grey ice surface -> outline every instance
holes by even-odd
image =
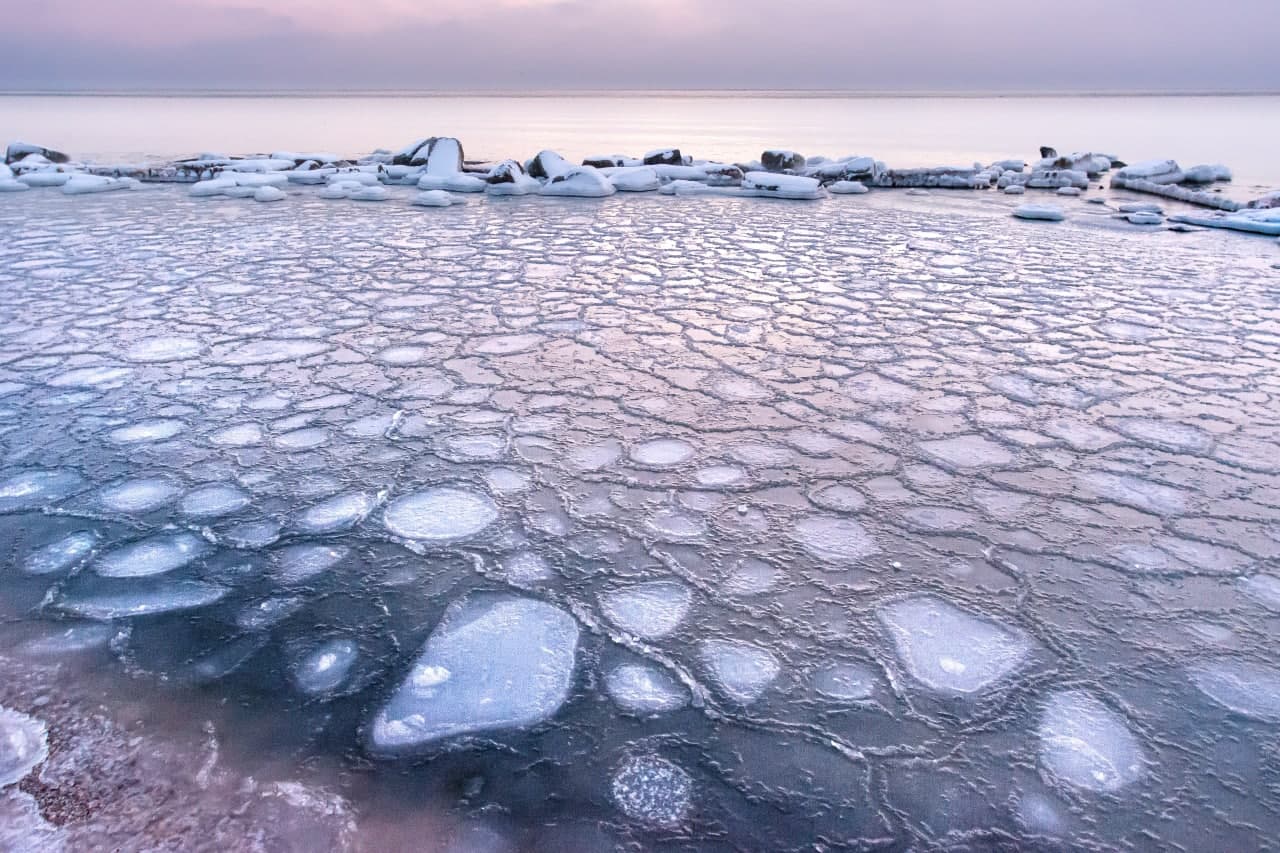
[[[1274,746],[1280,683],[1280,273],[1274,240],[1133,228],[1080,201],[1063,224],[1014,221],[1004,196],[849,196],[811,205],[729,198],[475,199],[441,210],[410,207],[410,189],[366,206],[293,194],[274,206],[201,199],[172,187],[76,198],[33,190],[0,200],[0,586],[16,654],[119,666],[122,697],[143,702],[148,683],[230,701],[267,724],[278,763],[324,756],[392,789],[403,779],[403,810],[421,809],[420,791],[468,792],[468,809],[505,816],[498,838],[539,850],[585,826],[640,849],[1140,849],[1260,849],[1280,834],[1280,767]]]

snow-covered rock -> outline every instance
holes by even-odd
[[[68,195],[89,194],[137,188],[138,182],[130,178],[120,178],[102,177],[85,174],[74,174],[61,188],[61,192]]]
[[[1088,174],[1082,171],[1067,169],[1037,169],[1033,170],[1025,182],[1026,187],[1033,189],[1053,189],[1066,188],[1087,189],[1089,182]]]
[[[372,202],[377,202],[384,201],[390,198],[390,194],[386,187],[379,185],[364,185],[353,188],[348,192],[346,197],[353,201]]]
[[[428,207],[446,207],[456,204],[464,203],[459,199],[456,199],[448,192],[441,190],[429,190],[419,194],[410,202],[414,205]]]
[[[33,171],[23,171],[19,173],[15,172],[16,180],[33,188],[60,187],[64,185],[72,178],[73,174],[60,168],[52,168]]]
[[[1056,194],[1060,196],[1071,197],[1077,197],[1082,194],[1082,190],[1078,187],[1070,186],[1062,187],[1057,189]]]
[[[9,143],[6,150],[5,164],[12,164],[31,155],[36,155],[51,163],[67,163],[70,159],[65,153],[42,146],[24,142],[17,141]]]
[[[1002,191],[1006,194],[1013,195],[1024,195],[1026,191],[1026,186],[1023,184],[1011,184],[1003,187]]]
[[[773,149],[762,152],[761,161],[765,171],[774,172],[791,172],[803,169],[806,164],[806,158],[797,152],[785,150]]]
[[[582,165],[595,167],[599,169],[640,166],[644,165],[641,159],[618,154],[610,155],[595,155],[584,158]]]
[[[598,170],[591,167],[571,167],[553,177],[539,190],[540,194],[548,196],[603,197],[613,195],[616,191],[614,185]]]
[[[808,177],[776,174],[767,172],[750,172],[745,175],[742,182],[742,194],[751,196],[798,200],[811,200],[823,198],[827,193],[817,179]]]
[[[0,192],[20,192],[32,189],[32,187],[26,183],[10,178],[0,178]]]
[[[645,154],[642,159],[643,165],[690,165],[691,159],[683,156],[678,148],[655,149]]]
[[[545,602],[521,597],[480,595],[452,604],[436,627],[404,681],[369,726],[370,745],[375,752],[401,751],[453,736],[536,725],[552,717],[568,697],[573,681],[579,628],[572,616]]]
[[[878,186],[900,188],[975,189],[990,186],[990,178],[978,168],[966,167],[943,166],[938,167],[903,169],[887,169],[877,175],[874,182]]]
[[[525,171],[531,177],[542,180],[547,180],[564,174],[575,167],[557,153],[549,150],[543,150],[525,164]]]
[[[1159,225],[1163,223],[1163,217],[1161,214],[1147,211],[1138,211],[1127,214],[1126,218],[1131,224],[1147,226]]]
[[[661,186],[659,191],[665,195],[674,195],[679,196],[715,194],[717,190],[702,182],[689,180],[674,180]]]
[[[1065,219],[1065,213],[1061,208],[1051,205],[1025,204],[1016,208],[1013,212],[1013,216],[1021,219],[1047,221],[1061,221]]]
[[[491,168],[485,177],[486,187],[486,192],[492,195],[510,196],[515,195],[525,195],[536,192],[540,186],[539,182],[525,173],[523,166],[515,160],[506,160]]]
[[[845,180],[840,180],[827,186],[827,190],[831,193],[836,194],[864,194],[869,192],[868,187],[859,181]]]
[[[860,156],[852,156],[837,160],[823,160],[819,162],[811,161],[802,173],[810,177],[818,178],[822,183],[827,184],[843,181],[858,182],[869,185],[875,184],[877,180],[885,170],[884,164],[870,157]]]
[[[611,170],[608,174],[608,178],[617,190],[624,192],[649,192],[659,189],[661,183],[657,171],[652,167],[639,166],[641,167],[624,167]]]
[[[1232,172],[1228,167],[1222,164],[1203,164],[1190,167],[1184,171],[1184,181],[1188,183],[1204,184],[1221,181],[1226,182],[1232,180]]]
[[[1154,184],[1172,184],[1181,183],[1185,178],[1185,174],[1175,160],[1150,160],[1127,166],[1116,171],[1112,178],[1112,187],[1117,188],[1123,188],[1129,181],[1143,181]]]
[[[263,186],[256,189],[253,196],[256,201],[265,203],[281,201],[285,200],[286,196],[284,192],[277,187],[271,186]]]

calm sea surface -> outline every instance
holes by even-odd
[[[894,166],[958,164],[1008,157],[1033,157],[1040,145],[1113,154],[1128,161],[1170,156],[1184,163],[1224,162],[1235,170],[1237,183],[1280,186],[1280,164],[1273,141],[1280,136],[1280,96],[1105,96],[891,97],[822,93],[683,92],[556,95],[441,95],[437,94],[247,95],[165,94],[143,95],[0,95],[0,139],[22,139],[64,149],[77,156],[102,160],[129,160],[190,155],[199,151],[242,153],[287,149],[356,154],[382,147],[397,147],[425,134],[461,137],[469,159],[527,157],[548,146],[572,158],[601,153],[640,154],[655,147],[676,146],[697,157],[740,160],[758,157],[764,147],[788,147],[809,155],[872,155]]]

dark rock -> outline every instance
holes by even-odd
[[[670,149],[661,149],[649,152],[643,157],[643,165],[687,165],[686,161],[679,149],[672,148]]]
[[[709,186],[737,186],[743,181],[744,171],[740,166],[729,164],[707,165],[704,170],[708,177],[707,182]]]
[[[1041,159],[1057,158],[1059,156],[1057,151],[1055,148],[1041,145],[1040,152]]]
[[[505,160],[492,168],[486,175],[485,179],[488,184],[494,184],[515,183],[524,173],[524,168],[516,160]]]
[[[529,176],[539,179],[550,179],[562,174],[572,166],[560,155],[553,151],[545,150],[540,152],[526,164],[526,171]]]
[[[761,157],[761,162],[765,170],[771,172],[786,172],[799,170],[805,166],[806,158],[802,155],[793,151],[781,150],[765,150]]]
[[[391,162],[394,165],[416,165],[411,161],[422,151],[422,163],[424,163],[431,144],[436,141],[436,137],[417,139],[393,155]]]
[[[597,168],[606,168],[621,167],[627,164],[628,158],[624,155],[615,154],[613,155],[589,157],[584,159],[582,165]]]
[[[28,143],[20,142],[13,142],[8,145],[6,153],[5,164],[11,164],[29,155],[34,154],[41,156],[53,163],[60,164],[69,162],[69,156],[59,151]]]

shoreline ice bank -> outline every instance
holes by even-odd
[[[1011,158],[985,164],[899,168],[869,156],[815,157],[784,149],[765,149],[757,162],[735,163],[694,158],[677,148],[658,149],[637,157],[621,154],[589,156],[577,165],[552,150],[544,150],[527,160],[509,159],[493,162],[466,160],[462,142],[454,137],[421,137],[398,149],[379,149],[367,155],[347,157],[331,153],[278,151],[244,156],[208,153],[169,162],[138,164],[100,164],[79,161],[46,146],[22,142],[10,143],[0,174],[0,193],[55,186],[68,195],[137,188],[140,183],[183,183],[192,185],[192,195],[242,197],[271,203],[285,198],[275,189],[317,187],[322,198],[379,201],[392,198],[382,187],[417,186],[422,206],[447,206],[437,193],[600,198],[622,193],[660,192],[672,195],[732,195],[806,201],[885,189],[999,191],[1015,195],[1037,190],[1064,195],[1108,188],[1143,193],[1218,211],[1229,215],[1179,219],[1186,224],[1271,234],[1274,223],[1270,214],[1236,213],[1280,207],[1280,192],[1241,203],[1221,191],[1233,178],[1229,168],[1214,163],[1183,168],[1175,160],[1149,160],[1130,165],[1109,154],[1078,152],[1062,155],[1050,147],[1041,147],[1038,160]]]

